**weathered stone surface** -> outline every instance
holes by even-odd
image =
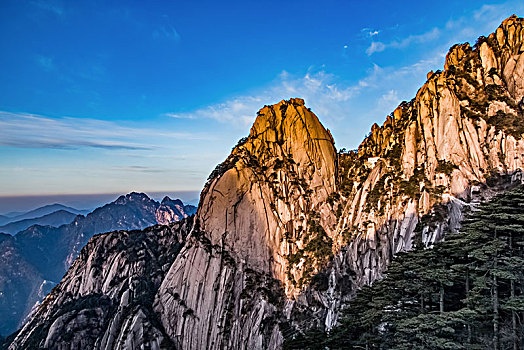
[[[11,345],[10,349],[42,348],[59,349],[136,349],[144,346],[152,349],[169,348],[174,345],[153,316],[152,305],[155,294],[167,271],[179,252],[191,227],[192,220],[186,220],[167,226],[154,226],[143,231],[118,231],[93,237],[83,249],[60,284],[47,297],[31,320],[25,325]]]
[[[524,156],[523,128],[519,124],[524,119],[522,97],[523,79],[519,78],[523,56],[522,19],[511,17],[502,23],[496,35],[481,39],[474,49],[468,44],[459,45],[452,48],[446,59],[445,71],[433,73],[411,102],[399,106],[380,128],[373,127],[370,136],[359,146],[358,159],[380,159],[364,179],[355,176],[356,170],[348,172],[349,178],[356,183],[350,195],[343,199],[345,219],[340,220],[334,235],[338,236],[345,231],[351,238],[347,246],[341,238],[341,249],[324,273],[330,277],[328,289],[320,295],[313,289],[303,292],[308,296],[306,305],[322,305],[316,308],[299,307],[329,329],[337,321],[337,311],[358,287],[380,278],[394,254],[410,248],[417,234],[427,246],[442,239],[446,233],[456,232],[465,212],[474,208],[476,204],[521,181]],[[383,186],[378,204],[369,208],[368,196],[378,182]],[[410,194],[403,187],[409,188],[403,180],[412,185]],[[308,325],[297,323],[297,329],[303,329]],[[402,161],[397,165],[395,160],[399,155]],[[379,207],[386,208],[381,215]],[[396,178],[399,172],[403,178]]]
[[[177,335],[178,344],[183,348],[217,349],[222,348],[276,348],[282,340],[276,323],[281,317],[276,314],[280,296],[273,286],[266,286],[273,278],[282,281],[289,296],[297,290],[289,282],[286,273],[286,257],[291,247],[284,237],[298,235],[295,231],[298,226],[306,227],[311,212],[320,211],[329,195],[335,190],[336,172],[336,154],[332,137],[322,126],[315,115],[308,110],[301,99],[292,99],[261,110],[246,140],[235,148],[225,163],[229,165],[208,182],[203,192],[197,216],[200,229],[212,248],[206,250],[201,241],[196,240],[184,250],[170,270],[158,294],[156,308],[168,333]],[[258,288],[266,288],[270,294],[260,298],[248,291],[246,269],[268,281]],[[192,309],[192,317],[186,317],[186,308]],[[246,297],[250,298],[250,305],[246,305]]]
[[[35,344],[58,348],[172,347],[182,349],[279,349],[284,338],[311,327],[332,327],[337,321],[339,313],[358,288],[379,279],[396,253],[411,249],[414,244],[430,245],[457,231],[465,213],[495,194],[522,181],[524,116],[522,68],[522,19],[510,17],[489,38],[481,38],[473,48],[468,44],[453,47],[446,58],[445,71],[433,72],[412,101],[402,103],[381,126],[375,125],[357,151],[336,155],[332,137],[298,98],[261,109],[249,136],[236,146],[227,160],[214,171],[204,189],[194,223],[146,231],[145,247],[140,239],[133,245],[127,244],[122,232],[97,237],[89,243],[61,283],[48,297],[36,315],[21,331],[9,349],[16,349]],[[104,306],[80,304],[73,312],[66,306],[92,297]],[[74,330],[83,336],[68,344],[60,334]],[[89,315],[96,315],[100,322],[93,324]],[[82,333],[87,327],[93,328],[92,332]]]

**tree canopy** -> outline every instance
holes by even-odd
[[[524,187],[520,186],[495,198],[472,212],[464,222],[460,233],[447,235],[444,241],[430,249],[419,244],[410,252],[398,254],[393,261],[383,279],[361,289],[345,310],[337,327],[328,332],[315,329],[285,340],[284,349],[493,349],[520,349],[524,344]]]

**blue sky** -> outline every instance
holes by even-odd
[[[2,0],[0,9],[0,196],[101,193],[199,191],[215,165],[226,157],[237,140],[247,134],[259,108],[292,97],[302,97],[333,134],[338,148],[356,148],[375,121],[379,123],[403,100],[410,100],[425,81],[427,71],[442,69],[446,51],[455,43],[470,41],[495,30],[502,20],[512,14],[524,15],[524,4],[520,1],[372,1],[214,1],[124,2],[84,1],[20,1]]]

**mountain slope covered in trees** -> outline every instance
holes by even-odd
[[[447,236],[445,241],[437,244],[433,247],[425,247],[419,239],[414,250],[399,254],[391,264],[384,279],[360,290],[344,312],[341,324],[328,333],[312,331],[288,340],[285,349],[446,349],[521,349],[524,332],[524,186],[518,188],[500,196],[471,213],[458,234]]]

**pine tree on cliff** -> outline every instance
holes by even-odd
[[[476,211],[465,221],[460,234],[449,236],[446,241],[438,244],[432,249],[426,249],[420,246],[411,252],[398,255],[388,270],[385,278],[359,291],[346,310],[340,325],[324,336],[320,336],[318,332],[302,334],[299,347],[291,339],[286,342],[285,349],[313,349],[325,347],[332,349],[501,349],[522,347],[524,311],[524,206],[524,186],[497,198]]]

